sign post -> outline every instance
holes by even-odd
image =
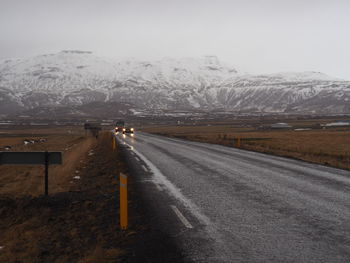
[[[98,138],[98,134],[102,129],[99,123],[85,123],[84,126],[85,132],[85,136],[86,134],[88,129],[92,134],[94,136],[97,138]]]
[[[49,160],[49,154],[46,150],[45,153],[45,195],[48,196],[48,176]]]
[[[0,165],[44,165],[45,167],[44,181],[45,185],[44,188],[44,192],[47,197],[48,193],[48,171],[49,165],[58,165],[62,164],[62,152],[50,152],[46,151],[44,152],[0,152]]]

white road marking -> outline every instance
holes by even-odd
[[[177,207],[173,205],[171,205],[171,207],[172,209],[180,220],[185,226],[185,227],[189,228],[193,228],[193,227],[180,211],[179,211]]]
[[[145,172],[148,172],[148,169],[143,165],[141,165],[141,166]]]

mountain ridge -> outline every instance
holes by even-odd
[[[30,58],[7,60],[0,64],[0,114],[11,114],[33,109],[37,107],[69,107],[87,104],[93,102],[118,102],[130,105],[135,109],[148,110],[199,110],[210,111],[220,109],[230,111],[288,113],[350,113],[350,81],[333,78],[319,72],[288,72],[269,74],[254,74],[241,73],[231,66],[224,64],[216,56],[207,56],[199,58],[185,58],[181,59],[167,58],[151,61],[133,59],[117,60],[107,59],[95,56],[91,51],[65,50],[58,53],[42,55]]]

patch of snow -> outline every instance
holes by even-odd
[[[328,123],[323,126],[330,127],[345,126],[350,126],[350,122],[335,122],[331,123]]]
[[[296,128],[298,129],[294,129],[294,131],[304,131],[313,130],[310,128]]]

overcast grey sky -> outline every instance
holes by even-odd
[[[117,57],[134,57],[144,59],[156,59],[164,57],[195,57],[205,55],[216,55],[222,60],[244,71],[255,73],[265,73],[285,71],[300,71],[309,70],[320,71],[336,77],[350,79],[350,0],[171,0],[55,0],[0,0],[0,58],[27,57],[39,54],[57,52],[63,49],[77,49],[94,51],[97,55]]]

